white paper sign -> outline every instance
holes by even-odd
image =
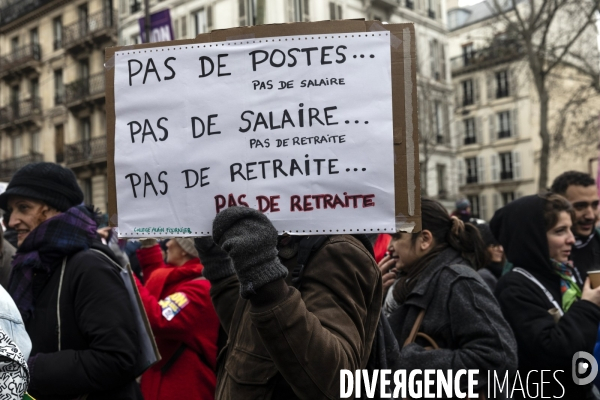
[[[390,47],[389,32],[293,36],[177,46],[117,52],[115,56],[115,165],[119,234],[124,237],[189,236],[209,235],[217,212],[234,205],[250,206],[265,212],[278,230],[294,234],[394,232],[394,170]]]

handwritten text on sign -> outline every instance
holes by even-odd
[[[122,51],[115,53],[115,161],[119,230],[121,236],[198,236],[210,234],[215,214],[227,207],[238,205],[253,207],[266,213],[279,231],[302,234],[313,233],[390,232],[394,230],[394,199],[390,41],[388,32],[282,37]]]

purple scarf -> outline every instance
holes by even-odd
[[[13,268],[11,274],[9,284],[9,292],[21,313],[24,321],[28,320],[34,309],[34,299],[32,282],[34,273],[43,273],[49,278],[60,265],[63,258],[80,251],[89,249],[96,236],[97,224],[93,212],[83,206],[75,206],[66,211],[43,222],[30,232],[18,249],[12,263]]]

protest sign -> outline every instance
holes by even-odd
[[[107,114],[109,133],[109,181],[112,188],[109,209],[112,224],[118,225],[120,237],[209,235],[215,214],[232,205],[250,206],[266,213],[280,233],[305,234],[378,233],[420,229],[414,50],[414,29],[410,24],[385,26],[361,21],[345,21],[265,26],[218,31],[190,40],[107,50]]]

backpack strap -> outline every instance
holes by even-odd
[[[511,270],[518,273],[523,275],[538,286],[544,293],[548,299],[554,306],[562,317],[564,314],[562,308],[557,302],[552,295],[541,283],[541,282],[530,273],[522,268],[516,267]]]
[[[299,288],[302,276],[305,266],[308,262],[313,252],[320,248],[328,238],[330,236],[324,235],[320,236],[307,236],[300,240],[297,258],[297,264],[292,273],[292,285],[297,288]]]

